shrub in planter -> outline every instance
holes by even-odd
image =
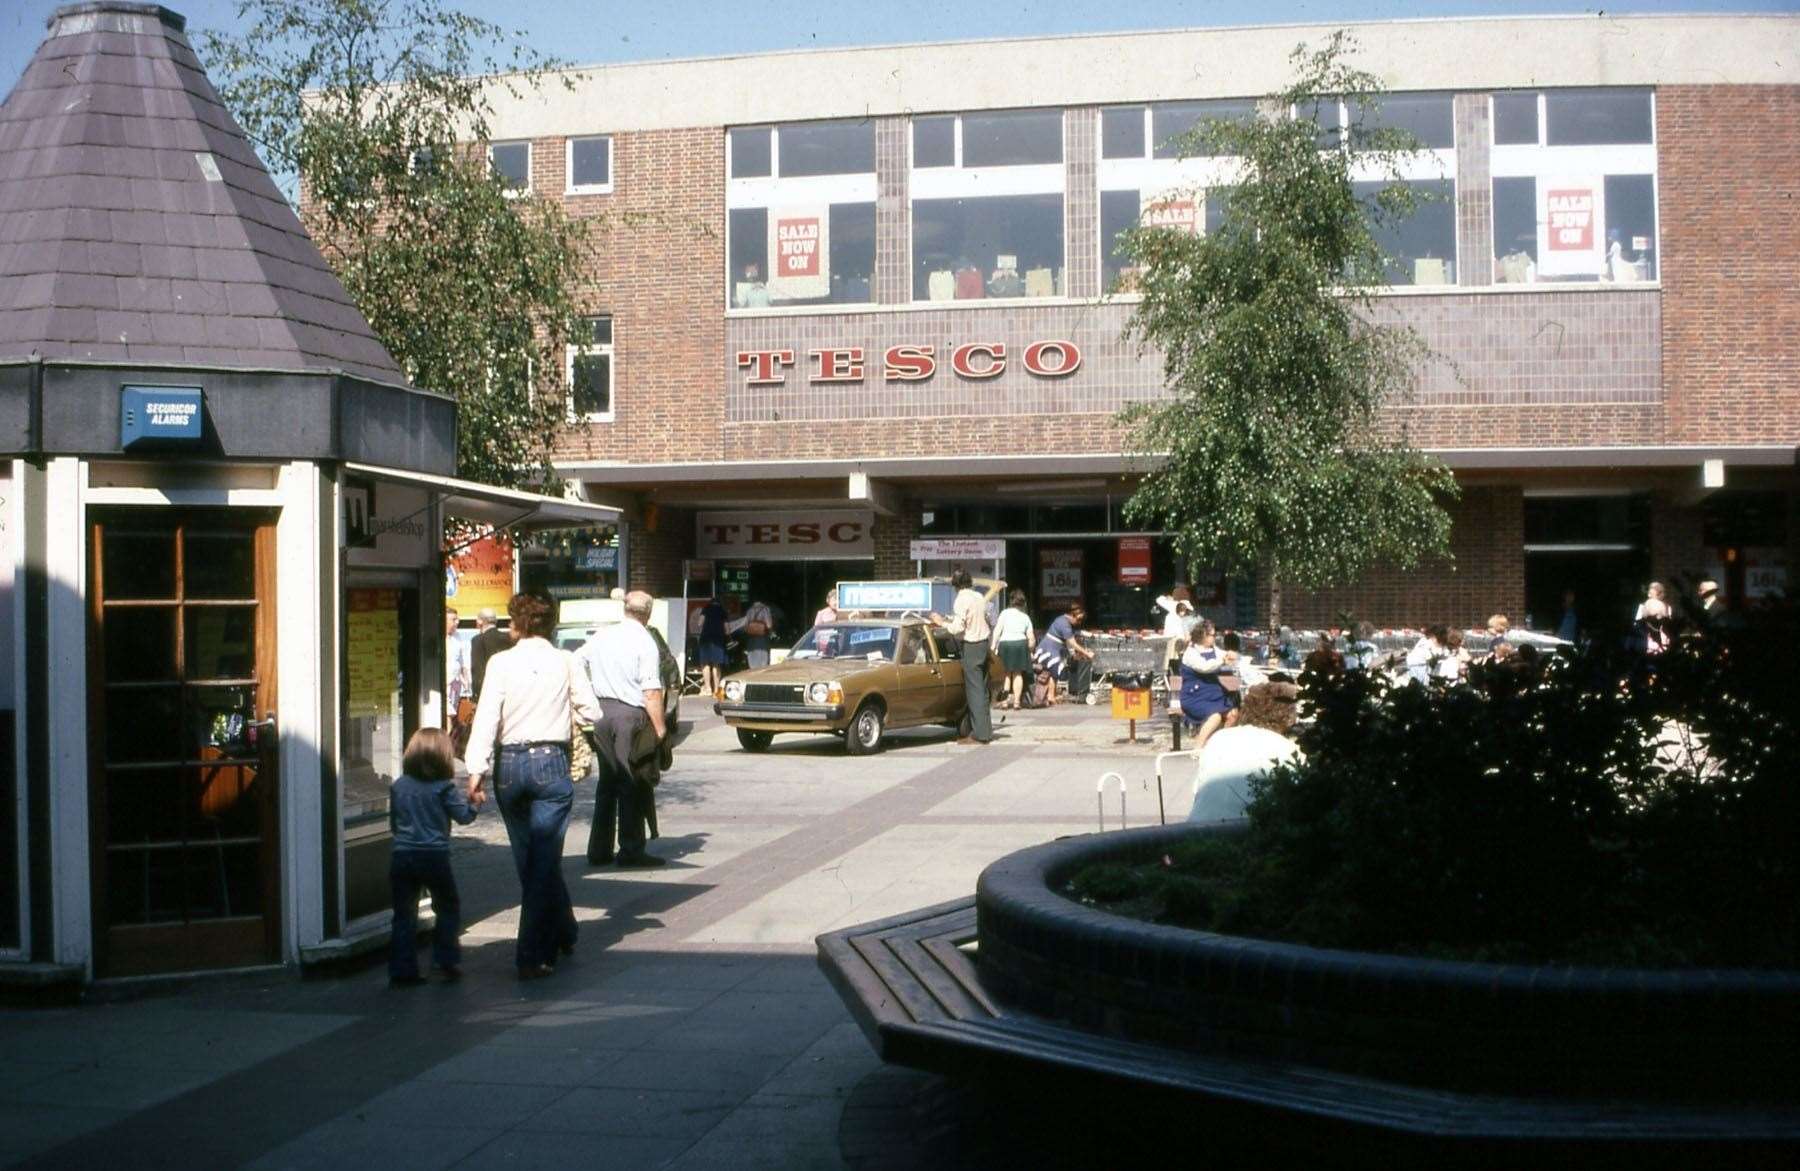
[[[1657,967],[1800,967],[1795,941],[1800,857],[1800,622],[1787,605],[1729,626],[1691,625],[1654,661],[1606,646],[1476,669],[1469,685],[1445,688],[1396,685],[1375,674],[1307,675],[1302,680],[1304,762],[1274,769],[1254,786],[1249,832],[1238,840],[1195,841],[1146,866],[1093,868],[1075,877],[1070,892],[1085,901],[1166,922],[1329,947],[1470,959]]]

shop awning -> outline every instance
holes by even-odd
[[[531,530],[613,524],[620,520],[620,509],[498,487],[452,478],[348,462],[341,465],[348,473],[374,480],[424,489],[437,497],[446,515],[499,528]]]

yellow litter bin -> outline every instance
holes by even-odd
[[[1135,724],[1139,719],[1150,719],[1152,706],[1152,686],[1153,678],[1150,674],[1121,672],[1111,676],[1111,713],[1114,718],[1129,721],[1128,741],[1135,742]]]

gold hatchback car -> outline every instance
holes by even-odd
[[[733,675],[723,682],[723,699],[714,708],[736,731],[743,749],[753,752],[767,751],[776,733],[832,733],[843,737],[850,755],[876,752],[888,729],[936,725],[969,731],[961,661],[962,641],[913,614],[896,617],[847,618],[814,626],[796,644],[785,661]],[[997,697],[1004,682],[997,660],[990,651],[990,689]]]

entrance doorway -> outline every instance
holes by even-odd
[[[89,735],[92,884],[96,971],[109,976],[248,965],[280,958],[277,779],[273,716],[275,707],[274,524],[270,516],[238,510],[182,511],[140,509],[98,512],[90,533]]]

